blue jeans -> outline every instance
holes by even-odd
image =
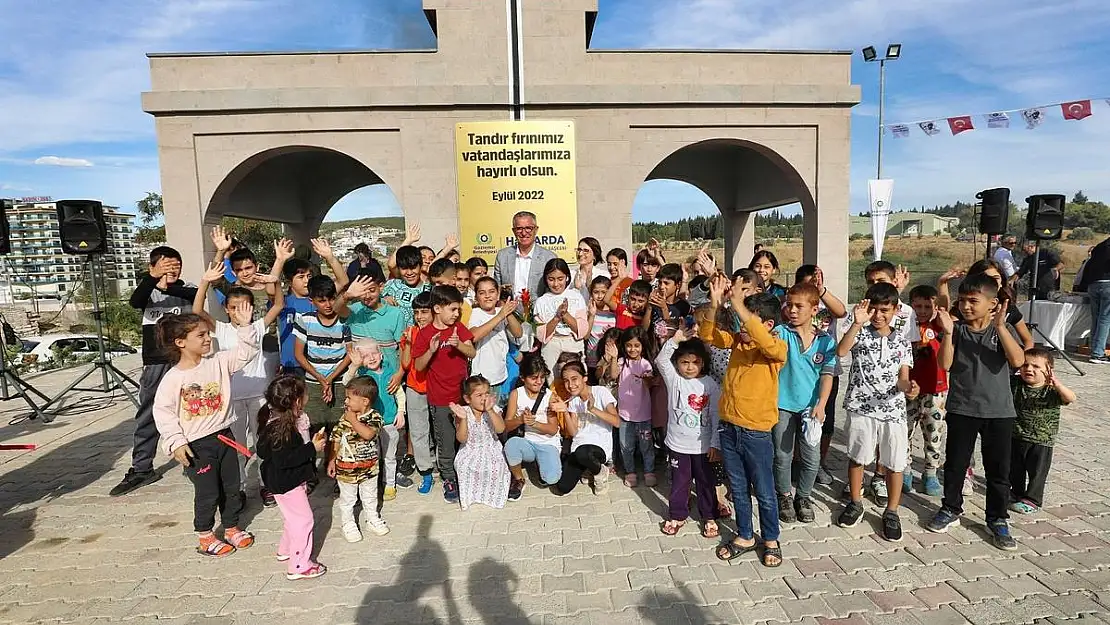
[[[748,483],[754,488],[759,510],[760,531],[764,541],[777,541],[780,533],[778,507],[773,474],[774,450],[771,433],[750,430],[728,423],[722,423],[720,427],[720,441],[723,460],[731,487],[738,535],[745,540],[753,537],[751,496]]]
[[[635,474],[636,470],[635,457],[635,452],[638,447],[643,461],[644,473],[654,473],[655,452],[651,421],[637,422],[632,422],[621,420],[619,427],[620,447],[622,463],[626,472]]]
[[[792,466],[796,444],[798,448],[801,464],[796,495],[800,498],[810,498],[820,463],[820,453],[819,446],[811,446],[805,443],[802,424],[803,413],[786,411],[779,409],[779,421],[772,429],[775,450],[774,467],[774,477],[777,493],[782,494],[790,494],[792,490]]]
[[[1092,318],[1092,329],[1090,341],[1090,356],[1103,356],[1107,340],[1110,335],[1110,282],[1095,282],[1088,287],[1088,295]]]
[[[508,464],[511,467],[520,465],[525,462],[537,462],[541,480],[546,484],[552,485],[558,483],[562,473],[561,453],[560,449],[548,444],[537,444],[520,437],[512,437],[504,445],[504,454]]]

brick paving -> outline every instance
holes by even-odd
[[[1110,395],[1104,368],[1082,379],[1061,367],[1061,375],[1081,396],[1076,405],[1065,410],[1045,511],[1013,522],[1019,550],[1003,553],[985,542],[982,489],[978,484],[961,525],[940,536],[923,529],[937,502],[917,493],[903,501],[904,541],[890,544],[879,538],[877,509],[870,503],[864,524],[846,530],[832,525],[841,483],[818,488],[818,522],[785,526],[782,537],[787,561],[778,569],[763,568],[750,556],[726,565],[713,556],[714,541],[700,537],[693,523],[672,539],[658,532],[666,490],[626,489],[613,479],[608,493],[596,497],[583,488],[562,499],[531,487],[522,500],[498,512],[477,507],[465,512],[408,489],[383,509],[393,532],[350,546],[339,534],[327,486],[313,495],[320,559],[330,572],[316,581],[288,582],[273,556],[281,519],[252,496],[246,514],[258,545],[217,562],[194,554],[191,526],[191,487],[180,471],[166,462],[164,480],[116,500],[106,495],[128,467],[133,411],[125,400],[45,425],[31,422],[0,427],[0,440],[39,443],[36,451],[0,453],[0,623],[157,623],[221,625],[276,622],[282,619],[322,623],[531,623],[678,624],[783,622],[827,625],[1049,623],[1110,623],[1110,435],[1106,427]],[[58,389],[73,373],[54,373],[34,380],[46,391]],[[19,401],[0,403],[0,425],[24,411]],[[90,409],[112,400],[92,395]],[[843,469],[844,457],[836,454],[832,465]]]

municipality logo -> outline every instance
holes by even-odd
[[[492,241],[492,236],[488,233],[479,233],[476,237],[476,242],[480,245],[489,245]]]

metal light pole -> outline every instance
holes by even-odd
[[[882,179],[883,175],[882,162],[884,131],[885,93],[885,62],[900,59],[901,44],[895,43],[888,45],[885,57],[879,59],[876,49],[872,46],[865,47],[862,52],[865,62],[879,62],[879,109],[877,159],[877,172],[876,179]]]

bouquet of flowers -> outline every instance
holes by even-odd
[[[528,289],[523,289],[520,296],[519,307],[520,307],[519,314],[521,320],[522,330],[522,335],[520,341],[521,351],[526,352],[532,350],[536,334],[532,295]]]

